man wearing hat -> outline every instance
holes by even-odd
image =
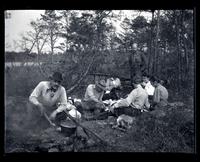
[[[83,112],[88,115],[93,115],[99,112],[104,110],[105,108],[104,104],[102,100],[102,98],[106,90],[106,84],[105,80],[101,80],[93,84],[88,85],[88,86],[85,93],[82,105]]]
[[[119,116],[123,114],[133,116],[135,115],[135,112],[140,112],[134,110],[144,110],[144,107],[149,108],[150,106],[149,102],[148,101],[148,95],[146,91],[142,88],[141,83],[142,81],[140,77],[136,77],[133,79],[133,83],[134,89],[130,92],[132,93],[128,94],[127,98],[119,100],[111,107],[110,111],[114,113],[115,115]]]
[[[29,97],[29,100],[35,108],[39,109],[39,110],[42,116],[43,116],[46,112],[49,117],[50,115],[50,119],[54,120],[57,114],[65,110],[71,111],[69,110],[74,110],[76,107],[71,104],[67,101],[67,97],[65,88],[61,85],[61,83],[63,79],[62,74],[58,72],[54,72],[52,76],[49,77],[50,80],[48,81],[41,81],[35,88]],[[80,112],[78,115],[80,116]]]

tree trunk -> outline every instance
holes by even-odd
[[[153,58],[152,59],[153,55],[153,29],[154,15],[154,10],[152,10],[152,17],[151,24],[150,39],[150,51],[148,59],[148,71],[151,75],[153,72],[153,62],[152,64]]]
[[[132,82],[133,80],[133,76],[134,78],[133,72],[134,68],[133,67],[132,55],[134,55],[134,54],[130,52],[129,55],[129,60],[130,74],[130,78]]]
[[[53,34],[51,29],[50,33],[51,31],[50,35],[50,39],[51,43],[50,41],[51,45],[51,63],[53,63],[53,57],[54,51],[53,38]]]
[[[176,12],[173,13],[175,13],[175,17],[176,29],[176,37],[177,47],[177,51],[178,65],[178,69],[177,73],[178,71],[177,76],[178,76],[177,78],[178,80],[177,79],[178,87],[177,85],[178,89],[178,93],[180,91],[181,79],[181,70],[180,55],[180,42],[179,35],[180,35],[179,31],[178,20],[178,16]]]
[[[158,45],[159,37],[159,30],[160,16],[160,12],[158,9],[157,14],[157,18],[156,31],[155,46],[154,61],[154,74],[157,74],[158,70],[158,62],[159,48],[159,43]]]
[[[184,28],[183,24],[184,20],[184,13],[182,10],[181,19],[181,37],[183,44],[182,42],[182,47],[184,51],[184,60],[183,58],[184,63],[182,63],[186,66],[183,66],[183,70],[184,74],[183,81],[185,82],[186,79],[187,81],[189,66],[188,51],[188,49],[185,36],[184,35]]]

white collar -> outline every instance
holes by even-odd
[[[141,88],[143,87],[139,84],[135,87],[140,88]]]

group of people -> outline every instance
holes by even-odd
[[[155,108],[161,106],[166,106],[168,102],[168,92],[157,77],[151,77],[145,73],[142,77],[135,77],[132,82],[134,89],[124,98],[120,98],[120,96],[117,92],[121,90],[122,88],[121,82],[119,78],[109,78],[105,81],[106,80],[100,80],[94,83],[87,86],[85,94],[83,100],[77,104],[73,104],[70,102],[68,100],[65,88],[61,84],[63,80],[62,74],[56,71],[49,79],[49,81],[41,81],[34,89],[29,97],[29,101],[34,108],[38,109],[41,115],[47,114],[52,122],[55,121],[57,115],[62,112],[67,111],[72,117],[81,119],[81,117],[89,114],[93,115],[98,114],[104,112],[108,112],[112,115],[118,116],[123,114],[131,116],[134,116],[136,111],[150,111]]]

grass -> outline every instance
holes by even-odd
[[[193,97],[191,94],[192,92],[186,94],[186,89],[180,93],[175,93],[171,90],[169,90],[170,102],[177,101],[181,101],[185,103],[185,106],[182,107],[166,108],[165,109],[161,108],[166,114],[165,116],[160,118],[150,114],[151,113],[144,113],[139,117],[137,118],[135,128],[131,129],[129,133],[118,139],[118,142],[123,146],[127,145],[130,147],[130,151],[159,152],[176,152],[193,153],[195,144],[194,115]],[[13,97],[12,101],[5,101],[9,105],[10,103],[10,108],[13,107],[19,108],[24,106],[22,101],[19,97],[28,98],[33,88],[41,81],[47,79],[42,76],[39,72],[37,67],[16,67],[6,72],[5,84],[6,88],[6,97],[14,96]],[[85,87],[79,87],[72,95],[82,97]],[[115,149],[118,151],[124,151],[121,149]],[[71,77],[70,79],[64,82],[70,82]],[[19,120],[15,122],[20,122]],[[65,87],[66,89],[69,87]]]

